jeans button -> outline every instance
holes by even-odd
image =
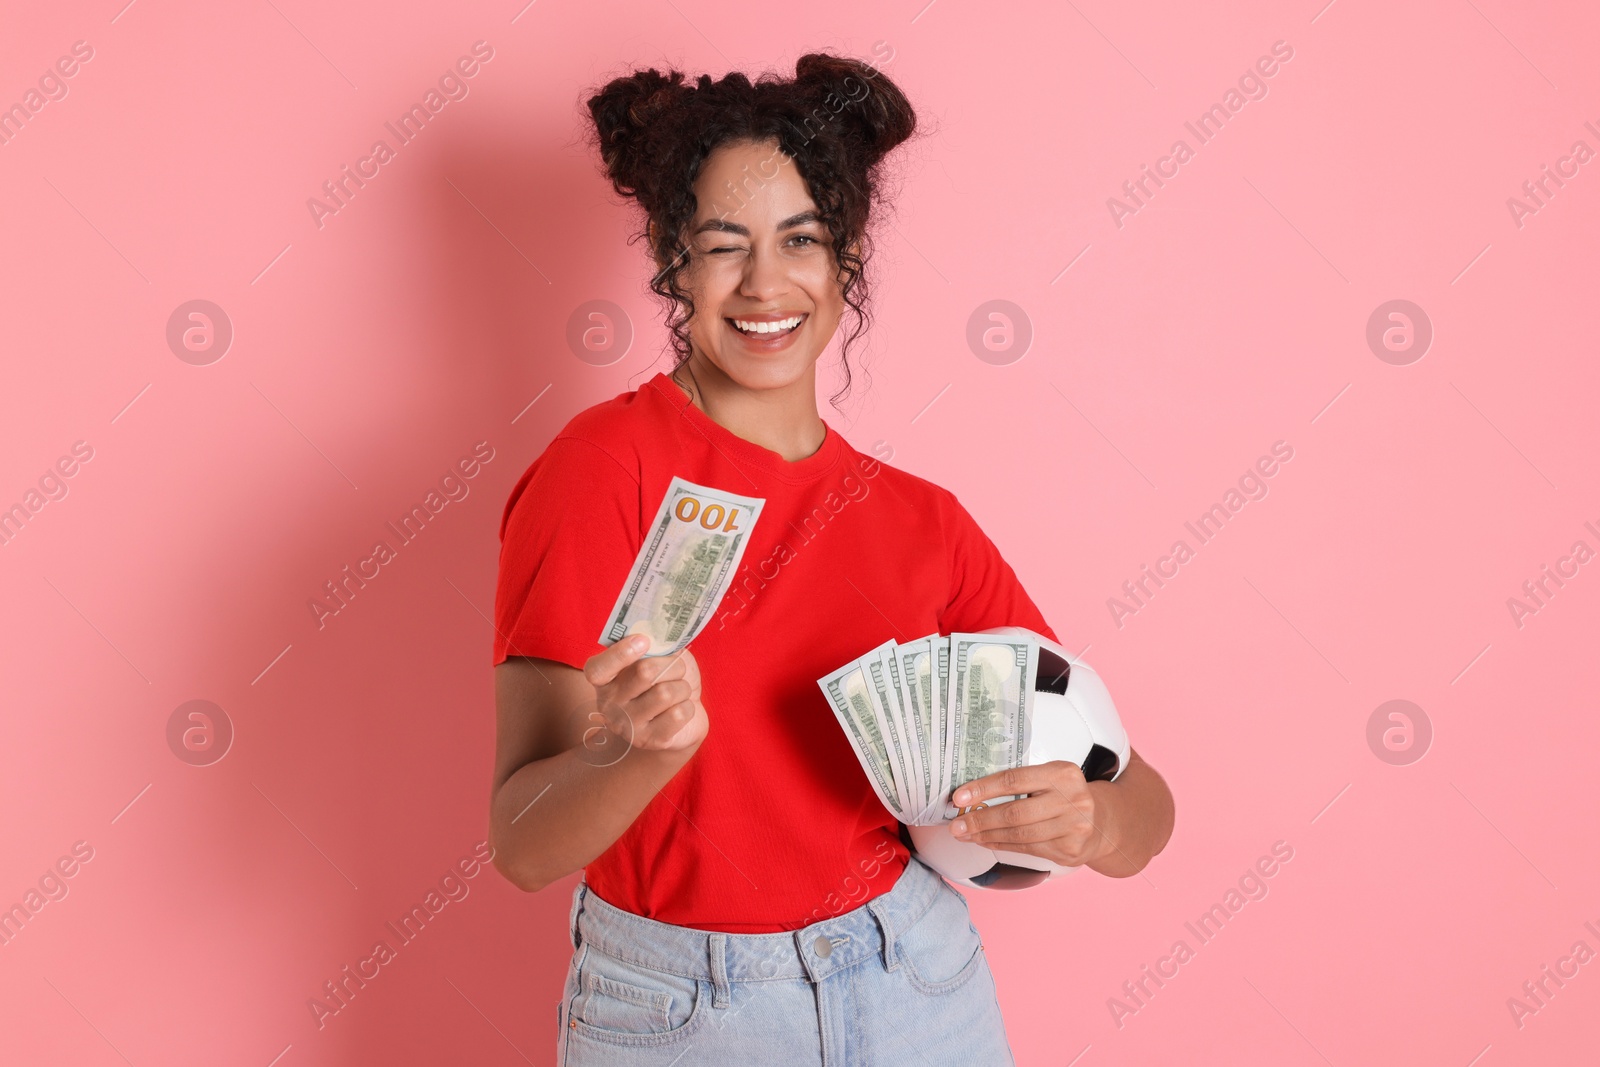
[[[833,948],[832,944],[828,937],[824,936],[818,936],[813,945],[813,949],[818,956],[825,958],[830,956]]]

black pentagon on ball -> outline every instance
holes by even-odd
[[[1059,695],[1065,695],[1069,684],[1071,667],[1068,661],[1052,650],[1041,645],[1039,649],[1039,657],[1035,683],[1035,691],[1050,692]]]
[[[989,870],[968,879],[975,886],[992,889],[1009,890],[1028,888],[1040,883],[1049,877],[1049,872],[1005,863],[997,863]]]
[[[1097,743],[1095,743],[1085,758],[1081,770],[1086,781],[1111,781],[1119,771],[1120,761],[1118,755],[1113,751]]]

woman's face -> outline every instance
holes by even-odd
[[[779,389],[803,377],[828,345],[838,325],[844,304],[828,230],[816,217],[817,208],[793,161],[774,142],[740,142],[721,146],[708,157],[694,186],[697,208],[686,235],[689,257],[680,282],[692,296],[696,310],[688,331],[695,351],[740,385],[751,390]]]

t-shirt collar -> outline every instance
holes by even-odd
[[[839,459],[843,440],[824,419],[825,438],[818,450],[810,456],[796,461],[788,461],[780,454],[741,437],[712,419],[695,405],[666,372],[659,372],[645,384],[654,388],[689,425],[712,446],[736,464],[756,467],[782,480],[795,484],[811,482],[833,469]]]

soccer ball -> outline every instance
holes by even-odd
[[[1130,744],[1106,685],[1094,670],[1054,641],[1020,627],[999,627],[981,632],[1034,637],[1039,643],[1039,653],[1028,761],[1030,765],[1062,760],[1078,765],[1088,781],[1113,781],[1128,764]],[[900,837],[914,855],[949,880],[973,888],[1022,889],[1077,870],[1028,854],[989,848],[953,837],[946,822],[932,825],[901,826]]]

